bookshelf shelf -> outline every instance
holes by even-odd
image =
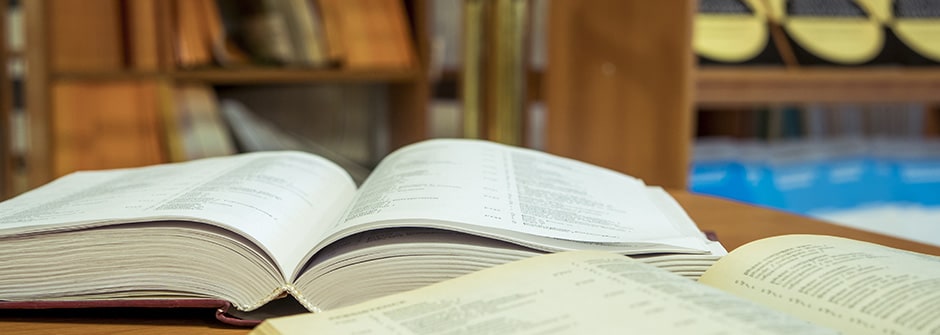
[[[132,80],[150,80],[163,78],[167,76],[159,72],[145,71],[113,71],[91,72],[62,71],[49,74],[51,79],[57,81],[109,81]]]
[[[419,72],[413,69],[403,69],[399,70],[387,69],[316,69],[294,68],[245,68],[241,69],[206,69],[184,70],[173,73],[173,78],[186,81],[200,81],[215,84],[248,84],[271,83],[328,82],[373,82],[402,83],[411,82],[419,76]]]
[[[792,69],[765,67],[728,68],[710,67],[700,67],[696,75],[696,102],[701,106],[736,106],[773,103],[829,102],[868,103],[913,102],[935,103],[940,102],[940,67],[908,68],[885,67],[881,68],[808,68]]]
[[[181,81],[197,81],[212,84],[243,84],[276,83],[329,82],[370,82],[403,83],[410,82],[416,79],[419,72],[411,69],[396,70],[384,69],[362,70],[332,69],[281,68],[228,68],[181,70],[170,73],[143,71],[68,72],[53,73],[53,80],[73,81],[147,80],[160,79],[175,79]]]

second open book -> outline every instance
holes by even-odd
[[[625,254],[694,279],[726,251],[718,244],[707,240],[669,195],[634,178],[591,165],[534,151],[474,140],[431,140],[405,147],[386,157],[359,189],[340,167],[318,156],[296,152],[265,152],[132,169],[75,173],[0,204],[0,268],[0,308],[89,306],[104,301],[119,306],[121,301],[135,301],[139,306],[186,299],[230,302],[238,311],[252,311],[274,300],[290,296],[310,311],[322,311],[427,285],[484,268],[546,252],[582,249],[601,250]]]
[[[787,235],[758,240],[736,249],[712,266],[701,278],[698,283],[626,257],[597,251],[580,251],[543,255],[491,268],[431,286],[321,313],[270,319],[257,328],[253,334],[377,334],[726,334],[880,334],[940,334],[940,258],[837,237],[813,235]]]

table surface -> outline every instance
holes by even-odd
[[[78,310],[0,311],[0,334],[112,334],[125,333],[148,334],[183,333],[190,334],[246,334],[249,329],[232,327],[216,321],[212,311],[204,309],[149,309],[145,310],[125,309],[82,309]],[[770,236],[799,233],[836,235],[934,255],[940,255],[940,247],[928,245],[831,224],[805,217],[682,191],[670,192],[699,226],[703,230],[715,232],[722,243],[729,251],[747,242]]]

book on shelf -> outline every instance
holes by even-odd
[[[463,24],[462,65],[460,77],[460,99],[463,104],[463,136],[469,138],[483,138],[507,144],[518,145],[523,144],[526,103],[526,81],[528,48],[527,44],[530,27],[530,6],[528,1],[507,0],[491,1],[476,0],[464,2],[461,11]]]
[[[221,112],[220,104],[212,87],[203,84],[188,83],[175,85],[172,95],[172,108],[169,108],[166,114],[164,125],[169,156],[171,161],[183,161],[209,157],[224,156],[233,154],[237,152],[235,143]]]
[[[940,330],[940,258],[903,251],[865,242],[824,235],[785,235],[758,240],[736,249],[710,267],[697,283],[659,268],[627,257],[596,251],[575,251],[542,255],[490,268],[419,289],[397,294],[326,312],[268,319],[256,328],[251,334],[360,334],[373,333],[418,334],[468,334],[490,332],[502,334],[586,334],[591,333],[702,334],[935,334]]]
[[[940,3],[935,1],[889,0],[866,0],[870,7],[885,20],[883,24],[888,27],[887,39],[886,43],[890,43],[895,49],[897,61],[906,65],[935,65],[940,64]]]
[[[52,172],[55,177],[79,170],[134,167],[167,162],[163,146],[163,136],[159,106],[159,83],[147,80],[93,82],[69,81],[52,84],[50,93],[52,98],[50,116],[52,125],[51,150]]]
[[[160,22],[158,13],[161,0],[125,0],[123,4],[124,14],[125,40],[127,44],[126,54],[128,66],[133,69],[140,71],[159,71],[165,67],[164,60],[161,56],[163,46],[160,42],[159,37]]]
[[[295,62],[296,51],[286,19],[286,14],[278,4],[287,0],[246,1],[230,0],[216,0],[226,38],[231,38],[233,42],[237,46],[254,61],[263,63],[286,64],[291,64]]]
[[[401,0],[268,0],[258,1],[236,0],[177,0],[174,4],[174,33],[177,62],[184,68],[194,68],[216,64],[225,67],[241,67],[260,64],[322,68],[340,65],[352,69],[412,69],[417,62],[410,32],[408,14]]]
[[[173,7],[175,12],[174,29],[174,36],[176,63],[183,68],[188,68],[211,65],[213,60],[229,54],[225,53],[220,54],[225,38],[222,28],[219,13],[214,0],[176,0]]]
[[[482,121],[486,130],[483,135],[492,140],[513,145],[523,144],[526,101],[526,75],[528,67],[525,61],[528,53],[525,49],[528,31],[529,5],[528,0],[496,0],[487,5],[484,23],[491,27],[484,42],[484,53],[490,54],[491,58],[484,61],[484,78],[481,89],[485,94]]]
[[[251,320],[284,313],[280,308],[320,312],[435,283],[491,266],[550,252],[591,249],[626,255],[694,279],[725,252],[719,243],[708,240],[666,191],[614,171],[528,149],[475,140],[439,139],[411,144],[387,156],[359,189],[339,166],[319,156],[298,152],[262,152],[132,169],[79,172],[57,180],[0,204],[0,258],[8,260],[0,274],[0,308],[57,308],[103,306],[215,306],[219,320],[252,325]]]
[[[322,68],[337,65],[352,69],[410,69],[416,63],[406,10],[401,0],[272,0],[258,1],[216,0],[227,40],[231,43],[221,50],[242,50],[259,62]],[[220,52],[219,64],[228,65],[226,52]]]
[[[783,61],[771,37],[769,21],[770,17],[763,0],[701,0],[694,21],[693,49],[698,56],[701,63],[710,65],[719,64],[772,64],[781,65]]]
[[[278,3],[281,7],[281,11],[291,14],[285,16],[290,32],[291,40],[294,46],[295,55],[295,59],[297,63],[307,66],[327,66],[330,60],[327,48],[327,41],[321,16],[319,12],[319,8],[311,0],[293,0],[283,1],[283,0]]]
[[[374,69],[387,69],[398,70],[414,68],[417,63],[417,57],[411,35],[408,15],[402,0],[318,0],[317,3],[323,15],[324,37],[331,44],[327,46],[337,50],[327,53],[341,56],[338,62],[345,68],[369,70]]]
[[[462,136],[468,138],[483,138],[481,132],[484,103],[483,80],[483,59],[485,50],[483,44],[485,34],[484,30],[485,24],[484,20],[485,2],[481,0],[467,0],[462,3],[462,46],[460,98],[462,113]]]
[[[868,1],[854,0],[823,1],[807,0],[767,0],[768,8],[772,19],[780,25],[798,63],[802,65],[864,65],[885,63],[891,61],[889,53],[885,52],[885,29]]]
[[[117,0],[92,0],[86,1],[52,0],[46,4],[47,9],[49,60],[50,69],[55,72],[119,71],[125,66],[123,31],[120,4]]]

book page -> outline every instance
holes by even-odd
[[[590,242],[620,242],[661,240],[688,236],[677,230],[650,199],[642,181],[610,170],[532,150],[512,147],[489,142],[470,140],[439,139],[424,142],[404,148],[386,157],[364,184],[346,216],[334,229],[339,230],[353,226],[386,220],[417,222],[423,220],[455,222],[561,239]]]
[[[132,169],[80,172],[69,175],[23,195],[0,204],[0,236],[129,222],[181,220],[209,223],[237,232],[266,248],[283,272],[290,273],[306,253],[324,234],[329,225],[320,223],[337,221],[354,194],[356,188],[349,176],[335,164],[316,156],[298,152],[263,152]]]
[[[848,334],[940,334],[940,258],[837,237],[812,235],[787,235],[760,240],[738,248],[710,268],[699,281],[816,323],[839,329]]]
[[[543,255],[483,270],[424,288],[368,301],[364,303],[330,311],[267,320],[255,330],[254,334],[304,334],[314,329],[319,334],[572,334],[613,333],[660,334],[836,334],[831,331],[751,303],[736,297],[623,256],[595,251],[579,251]]]

